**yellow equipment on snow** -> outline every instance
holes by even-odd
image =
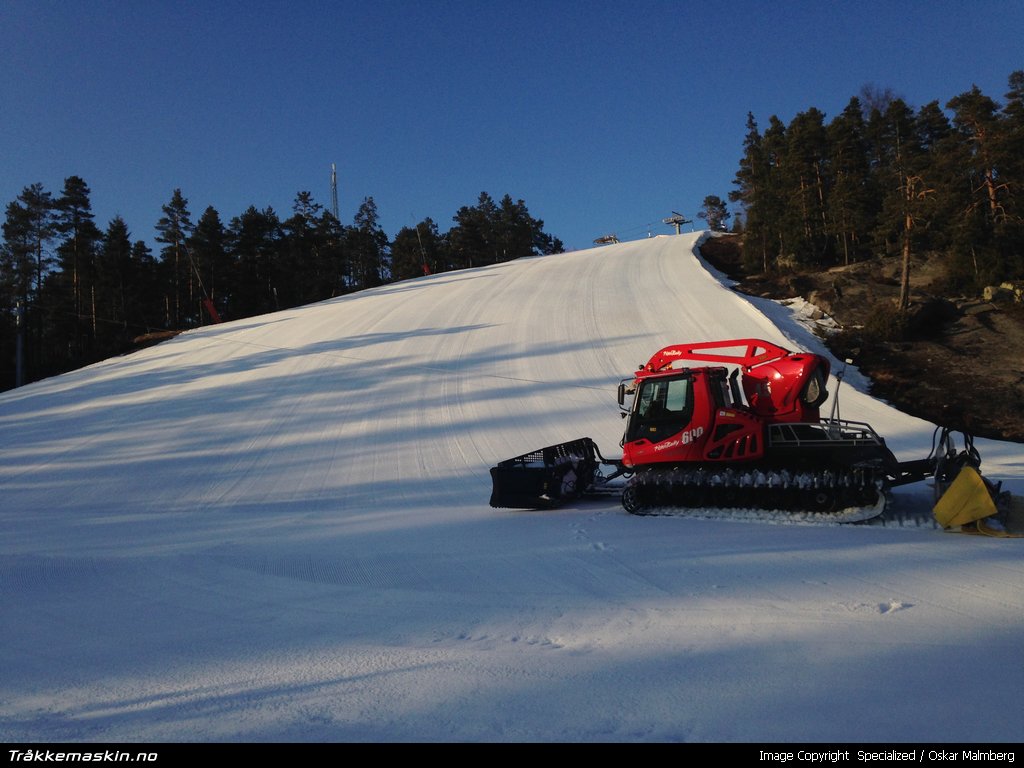
[[[956,477],[935,505],[933,511],[937,521],[945,528],[960,525],[965,525],[997,514],[997,509],[987,486],[979,473],[973,467],[965,466],[959,472]]]
[[[950,483],[938,482],[936,487],[939,494],[933,509],[934,518],[946,531],[1003,538],[1022,538],[1024,534],[1017,529],[1019,521],[1014,506],[1015,498],[1008,493],[1000,493],[999,486],[994,486],[982,476],[975,465],[968,463],[961,465]],[[1004,506],[1002,510],[997,501]]]

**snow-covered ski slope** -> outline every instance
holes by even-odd
[[[614,500],[592,501],[544,513],[490,509],[490,465],[541,446],[589,435],[607,456],[618,456],[621,428],[614,387],[657,349],[670,343],[759,336],[792,349],[825,350],[784,306],[738,295],[695,255],[700,233],[656,238],[414,279],[288,311],[191,331],[152,348],[0,395],[0,612],[6,625],[0,651],[0,739],[7,741],[1011,741],[1019,739],[1024,670],[1015,660],[1024,637],[1024,541],[958,536],[933,528],[819,527],[627,516]],[[902,460],[927,456],[935,427],[872,399],[853,368],[839,390],[843,417],[872,423]],[[980,440],[985,474],[1024,494],[1024,446]],[[924,483],[898,490],[897,504],[927,506],[931,491]]]

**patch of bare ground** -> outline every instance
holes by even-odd
[[[833,319],[842,329],[823,338],[831,350],[839,359],[850,359],[871,381],[871,394],[909,414],[980,437],[1024,442],[1024,306],[1011,300],[990,302],[978,296],[950,295],[940,259],[919,258],[913,262],[910,276],[911,306],[902,317],[895,309],[899,295],[901,267],[899,258],[878,259],[820,271],[804,271],[781,274],[750,274],[743,270],[738,236],[710,237],[700,248],[705,260],[737,282],[736,291],[777,300],[803,297]]]

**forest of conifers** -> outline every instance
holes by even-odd
[[[949,290],[963,291],[1024,277],[1024,70],[1010,76],[1003,105],[974,87],[942,104],[935,100],[916,110],[895,96],[866,89],[861,97],[853,97],[843,111],[827,123],[822,112],[812,108],[795,116],[788,125],[773,116],[762,132],[751,114],[740,165],[729,200],[742,206],[743,253],[747,270],[764,271],[804,266],[818,268],[885,256],[911,257],[926,255],[944,260]]]
[[[133,348],[141,336],[175,332],[221,319],[235,319],[296,306],[411,277],[563,251],[560,240],[543,231],[543,221],[531,217],[524,201],[481,194],[476,205],[460,208],[444,233],[430,218],[389,238],[380,228],[374,198],[365,198],[351,225],[344,225],[306,192],[296,195],[291,216],[283,221],[273,210],[251,207],[225,224],[216,210],[208,206],[196,220],[180,190],[174,190],[155,227],[158,254],[142,240],[132,240],[127,223],[116,217],[103,231],[94,223],[87,182],[71,175],[57,196],[34,183],[7,205],[0,248],[0,390],[62,372]],[[1024,70],[1011,73],[1002,103],[974,88],[941,104],[937,100],[915,109],[893,94],[866,89],[830,121],[815,107],[796,115],[788,125],[773,115],[762,132],[751,114],[730,201],[738,208],[732,230],[741,234],[745,265],[752,272],[825,267],[886,256],[928,255],[945,261],[950,292],[1024,279]],[[712,229],[723,229],[730,215],[722,198],[708,195],[700,215]]]
[[[363,201],[351,225],[344,225],[305,191],[296,195],[291,216],[282,221],[273,210],[251,207],[225,224],[216,210],[208,206],[196,221],[180,189],[174,190],[156,225],[157,254],[142,240],[132,240],[127,222],[117,216],[102,232],[94,222],[87,182],[71,175],[58,196],[33,183],[6,207],[0,262],[0,390],[83,366],[136,347],[141,339],[154,338],[219,320],[236,319],[301,305],[411,277],[561,251],[563,243],[543,231],[543,222],[531,217],[524,202],[506,195],[497,202],[485,191],[474,205],[461,207],[453,218],[454,226],[444,232],[429,218],[389,239],[378,224],[377,208],[372,196]]]

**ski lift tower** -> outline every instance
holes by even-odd
[[[692,223],[692,220],[686,219],[683,215],[673,211],[673,216],[663,219],[663,223],[675,227],[676,233],[677,235],[681,233],[681,225],[688,223]]]

